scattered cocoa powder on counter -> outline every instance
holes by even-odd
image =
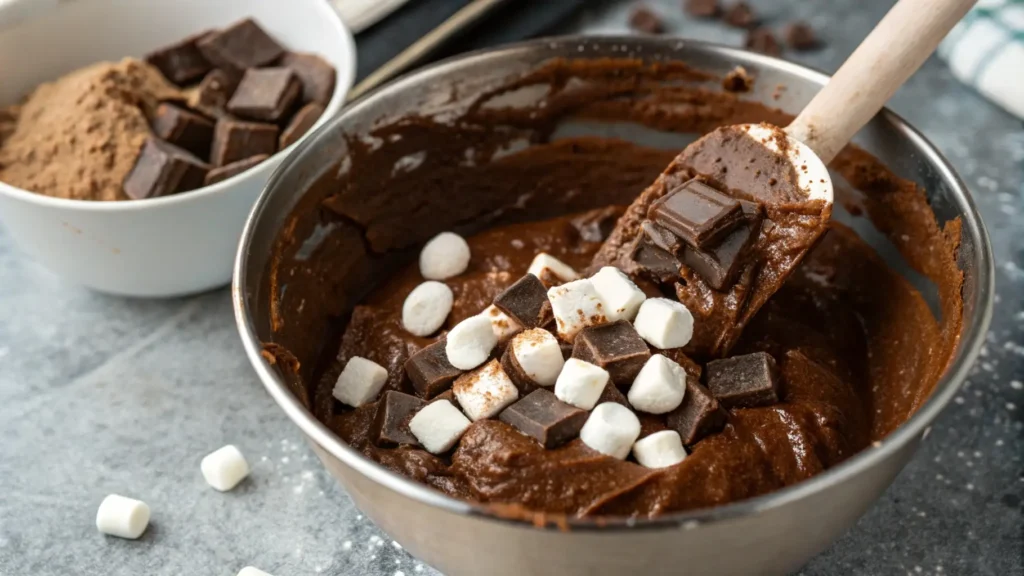
[[[12,132],[0,140],[0,181],[37,193],[55,197],[84,200],[126,200],[121,184],[133,166],[143,143],[150,134],[149,119],[160,101],[184,99],[182,92],[167,82],[155,67],[135,59],[125,59],[116,63],[102,62],[74,71],[53,82],[40,85],[20,105],[0,109],[0,118],[7,116],[14,118]]]

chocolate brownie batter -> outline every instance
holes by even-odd
[[[498,293],[521,277],[536,253],[546,251],[580,270],[615,259],[622,242],[608,237],[620,216],[679,153],[602,138],[549,138],[557,123],[567,116],[637,122],[666,131],[707,133],[719,126],[755,121],[787,122],[785,114],[705,87],[716,79],[680,65],[648,65],[625,61],[556,62],[487,95],[456,122],[410,117],[377,127],[368,138],[349,138],[348,160],[314,187],[292,214],[268,271],[272,338],[264,353],[279,366],[297,396],[346,442],[383,466],[452,495],[535,519],[549,513],[576,516],[651,516],[726,503],[762,494],[805,479],[836,464],[891,432],[925,400],[949,361],[960,332],[962,276],[955,263],[960,231],[958,220],[940,227],[918,186],[895,177],[870,155],[851,147],[832,163],[838,201],[865,215],[895,244],[908,264],[935,283],[940,311],[938,320],[920,293],[847,227],[832,221],[823,235],[808,234],[805,244],[814,246],[777,291],[728,338],[688,350],[700,364],[726,353],[769,352],[778,362],[781,402],[767,407],[730,409],[725,429],[698,442],[684,462],[660,471],[601,455],[576,440],[549,450],[500,420],[474,422],[451,455],[439,457],[415,448],[378,448],[369,439],[376,404],[353,409],[336,404],[330,392],[342,366],[355,354],[371,359],[389,370],[387,389],[416,394],[401,368],[408,357],[434,340],[412,336],[401,328],[401,302],[422,279],[414,262],[417,245],[443,229],[467,232],[473,256],[467,272],[447,281],[456,299],[445,329],[484,309]],[[538,83],[551,88],[542,106],[519,109],[486,106],[489,98]],[[665,427],[664,416],[643,415],[643,435]],[[708,309],[732,306],[729,294],[709,298]],[[424,152],[416,169],[404,172],[401,159]],[[645,282],[645,291],[675,296],[671,287]],[[497,153],[524,139],[534,144],[514,153]]]

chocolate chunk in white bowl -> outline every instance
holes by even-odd
[[[136,160],[135,164],[123,182],[123,191],[130,198],[136,200],[165,196],[187,191],[201,187],[210,166],[187,151],[153,137],[147,139]]]
[[[284,49],[252,19],[244,19],[225,29],[207,35],[197,41],[196,46],[206,59],[218,67],[241,71],[250,68],[267,65],[277,59],[284,53]]]
[[[301,82],[291,69],[279,67],[251,69],[246,71],[227,105],[227,110],[231,113],[243,118],[260,121],[273,122],[281,121],[298,103],[301,92]]]
[[[201,77],[209,71],[212,66],[202,53],[197,46],[197,42],[215,32],[211,30],[207,30],[187,37],[175,43],[153,51],[145,57],[146,62],[158,68],[165,77],[176,85],[183,86]]]

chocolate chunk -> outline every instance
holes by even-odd
[[[601,367],[608,371],[612,382],[620,386],[629,386],[651,355],[650,351],[631,323],[623,320],[612,323],[584,328],[577,336],[574,342],[573,357]]]
[[[740,201],[745,221],[717,244],[703,249],[688,247],[683,251],[682,261],[708,283],[714,290],[722,290],[731,285],[740,269],[741,257],[751,243],[757,238],[763,216],[760,205],[754,202]]]
[[[630,18],[629,23],[630,27],[637,31],[649,34],[661,34],[664,30],[664,25],[661,19],[655,13],[645,6],[639,6],[633,12]]]
[[[571,219],[570,222],[579,234],[581,240],[588,242],[603,242],[612,232],[622,212],[621,208],[616,206],[610,206],[602,209],[591,211]]]
[[[212,140],[214,128],[214,123],[205,117],[176,105],[164,102],[158,106],[154,116],[152,128],[155,135],[164,140],[174,145],[184,149],[201,158],[208,157]]]
[[[632,407],[626,396],[611,380],[605,387],[601,395],[598,400],[598,404],[609,402],[617,403],[632,409]]]
[[[419,395],[428,400],[451,388],[454,380],[463,373],[449,363],[445,348],[446,342],[443,338],[414,354],[406,361],[404,368]]]
[[[675,410],[668,414],[666,423],[669,428],[677,431],[680,435],[684,445],[691,445],[708,435],[720,431],[726,423],[727,415],[725,411],[707,388],[688,377],[683,403]]]
[[[180,86],[187,84],[201,77],[211,69],[211,64],[203,55],[196,45],[198,41],[215,32],[209,30],[204,32],[190,36],[171,45],[152,52],[145,57],[145,61],[157,68],[169,81]]]
[[[240,74],[219,69],[215,69],[209,72],[203,79],[195,90],[189,95],[189,106],[213,117],[219,117],[225,114],[227,103],[233,94],[241,78]]]
[[[493,301],[494,305],[521,325],[528,329],[540,326],[543,320],[544,303],[548,302],[547,291],[539,279],[532,274],[526,274],[497,296]]]
[[[749,32],[745,41],[745,47],[752,50],[766,55],[777,56],[782,53],[782,47],[769,28],[757,28]]]
[[[766,352],[757,352],[709,362],[706,369],[708,387],[716,399],[726,408],[763,406],[778,403],[778,380],[775,359]]]
[[[293,117],[287,126],[281,133],[279,140],[279,149],[284,149],[299,140],[316,122],[324,112],[324,107],[320,104],[315,102],[311,102],[300,109]]]
[[[658,282],[668,282],[678,279],[680,262],[674,255],[658,246],[645,234],[639,234],[634,241],[630,254],[632,261],[644,272]]]
[[[818,39],[813,29],[805,22],[801,21],[797,21],[786,26],[783,32],[786,44],[795,50],[802,51],[814,49],[819,45]]]
[[[301,91],[301,83],[293,71],[287,68],[274,68],[252,69],[247,70],[227,105],[228,111],[241,117],[257,120],[276,122],[284,117],[298,101]]]
[[[269,156],[265,154],[255,156],[219,167],[213,168],[207,173],[204,184],[206,186],[225,180],[241,173],[265,161]]]
[[[285,50],[275,41],[257,24],[251,19],[245,19],[221,31],[212,33],[198,40],[196,46],[206,59],[217,67],[239,71],[268,64],[281,56]]]
[[[205,176],[210,167],[187,151],[155,138],[150,137],[146,141],[141,150],[131,171],[125,179],[123,185],[123,191],[129,198],[136,199],[152,198],[179,193],[201,187]]]
[[[499,420],[515,427],[522,433],[535,439],[547,449],[559,447],[578,435],[588,416],[587,412],[560,401],[551,391],[544,389],[537,389],[505,409],[499,416]]]
[[[222,118],[217,121],[211,151],[211,163],[216,166],[225,166],[234,162],[262,154],[273,155],[276,151],[278,136],[278,127],[271,124],[249,122],[241,121],[230,118]]]
[[[742,220],[742,210],[738,201],[697,179],[691,179],[672,190],[652,204],[648,211],[648,218],[677,236],[692,246],[702,248],[720,239],[737,226]]]
[[[718,0],[684,0],[684,10],[691,16],[703,18],[712,18],[718,16],[720,11]]]
[[[559,340],[559,345],[562,352],[563,359],[567,360],[572,357],[573,348],[573,344],[569,343]]]
[[[391,390],[385,393],[382,399],[378,402],[374,419],[369,430],[369,437],[377,445],[386,447],[401,444],[418,445],[418,441],[408,429],[408,424],[414,414],[427,403],[414,396],[397,391]]]
[[[329,63],[322,58],[314,54],[288,52],[280,61],[280,65],[292,69],[301,81],[303,88],[303,102],[317,102],[323,105],[327,104],[333,95],[336,81],[336,71]]]
[[[757,18],[753,10],[746,2],[741,1],[736,3],[727,9],[724,14],[723,19],[729,25],[740,28],[749,28],[753,26],[757,23]]]

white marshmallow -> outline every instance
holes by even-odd
[[[477,421],[495,416],[518,399],[518,390],[508,376],[501,367],[499,360],[493,360],[480,368],[457,378],[452,387],[455,396],[463,410],[473,421]]]
[[[453,293],[447,285],[436,281],[427,281],[422,283],[410,292],[403,304],[402,313],[402,321],[404,329],[413,335],[424,337],[434,333],[443,325],[453,306]]]
[[[510,345],[512,354],[525,374],[538,385],[547,387],[554,385],[564,365],[564,361],[561,349],[555,336],[546,330],[536,328],[519,333],[514,337]]]
[[[128,539],[137,539],[142,535],[148,525],[150,517],[150,510],[147,504],[141,501],[117,495],[111,494],[104,498],[97,511],[96,522],[97,529],[102,533]]]
[[[434,454],[441,454],[452,448],[470,426],[471,422],[466,416],[447,400],[438,400],[428,404],[413,416],[409,423],[409,430],[426,450]]]
[[[681,347],[686,345],[692,337],[694,320],[689,310],[682,303],[664,298],[650,298],[643,302],[634,321],[634,326],[641,337],[650,344],[660,349],[668,349]]]
[[[637,410],[653,414],[662,414],[672,411],[682,403],[686,388],[686,373],[678,363],[660,354],[654,354],[647,361],[634,380],[627,395],[628,401]]]
[[[386,369],[375,362],[359,356],[352,356],[339,376],[333,391],[333,396],[342,403],[354,407],[358,407],[376,399],[387,379],[388,375]]]
[[[237,576],[272,576],[268,573],[251,566],[248,566],[241,569],[237,574]]]
[[[492,327],[492,322],[488,317],[477,315],[468,318],[459,323],[447,334],[445,349],[448,360],[451,365],[461,370],[470,370],[485,362],[498,342],[498,338]]]
[[[516,321],[492,304],[486,308],[478,315],[488,318],[491,323],[492,329],[496,336],[498,343],[503,343],[520,331],[523,328]]]
[[[574,358],[564,361],[564,366],[557,378],[555,385],[555,395],[559,400],[585,410],[593,409],[609,380],[609,374],[605,369],[585,361]]]
[[[633,454],[639,464],[648,468],[664,468],[680,463],[686,458],[687,454],[680,437],[679,433],[673,430],[665,430],[654,433],[635,442],[632,449]]]
[[[238,448],[233,445],[227,445],[203,457],[201,464],[201,471],[204,478],[210,486],[222,492],[231,490],[249,474],[250,470],[249,466],[243,455]]]
[[[422,276],[429,280],[441,280],[453,277],[462,273],[467,269],[470,258],[470,249],[468,243],[460,235],[450,232],[442,232],[426,243],[420,254],[419,263]]]
[[[599,297],[605,305],[605,313],[609,321],[627,320],[632,321],[635,317],[641,305],[646,299],[646,294],[625,274],[615,267],[605,266],[597,273],[593,275],[590,279]]]
[[[532,261],[527,272],[541,279],[544,279],[544,271],[546,270],[557,278],[563,282],[567,282],[578,279],[580,276],[573,268],[554,257],[546,253],[538,253]]]
[[[612,402],[605,402],[594,408],[580,432],[580,437],[584,444],[601,453],[621,460],[626,458],[641,431],[641,427],[638,417],[628,408],[620,404]]]
[[[605,312],[605,307],[598,295],[590,279],[581,279],[550,288],[547,293],[556,323],[559,336],[567,342],[572,342],[578,333],[587,326],[603,324],[609,322]]]

